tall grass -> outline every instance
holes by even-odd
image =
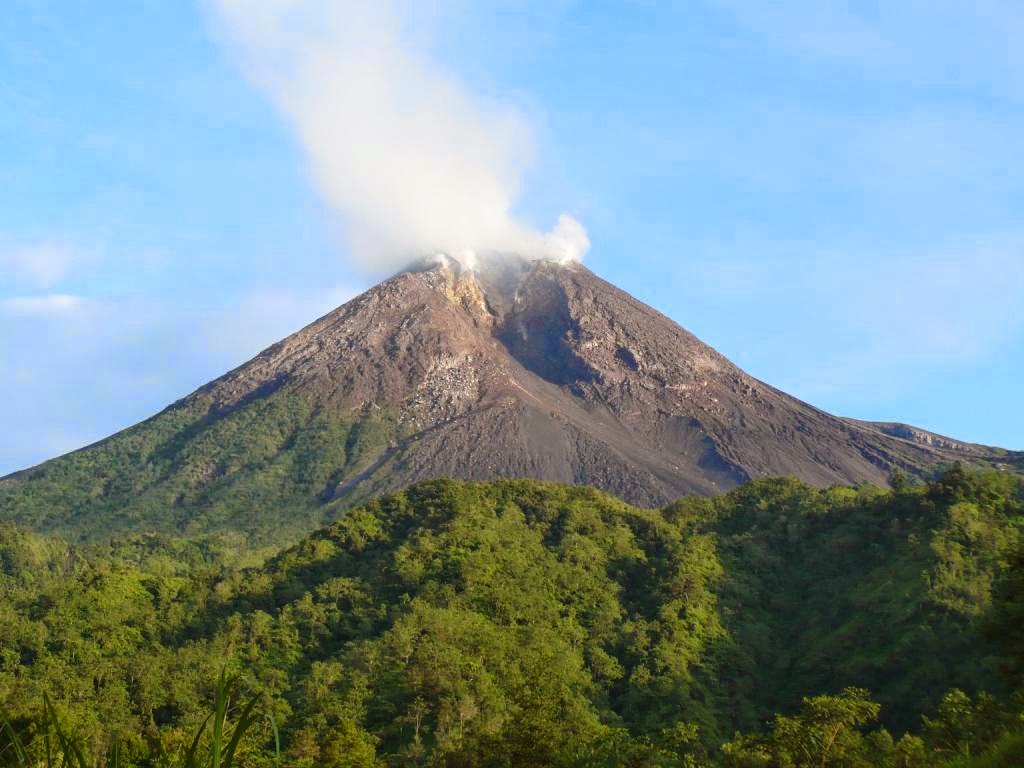
[[[232,705],[241,688],[237,678],[229,678],[223,670],[216,685],[213,708],[197,730],[188,747],[180,749],[176,754],[169,754],[162,744],[157,744],[154,753],[132,763],[157,768],[237,768],[240,743],[258,717],[257,708],[259,695],[251,695],[241,703]],[[65,730],[58,713],[49,699],[44,695],[43,713],[33,728],[19,731],[9,722],[1,723],[0,732],[6,742],[0,749],[0,766],[15,768],[126,768],[121,745],[115,744],[102,756],[90,761],[81,742]],[[280,765],[280,739],[272,714],[266,713],[274,738],[274,765]],[[238,713],[233,723],[228,719],[234,709]]]

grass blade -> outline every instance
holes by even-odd
[[[51,714],[52,709],[47,694],[43,693],[43,697],[44,707],[43,726],[45,753],[45,764],[46,768],[53,768],[52,746],[50,736]]]
[[[270,723],[274,739],[275,753],[274,764],[279,767],[280,763],[280,736],[273,713],[268,711],[267,716]]]
[[[228,691],[229,684],[226,678],[226,670],[222,668],[215,696],[215,706],[213,730],[213,741],[211,747],[211,768],[221,768],[221,748],[229,696]]]
[[[233,765],[234,755],[239,743],[241,739],[252,724],[252,716],[253,710],[258,701],[258,696],[253,696],[243,709],[236,724],[230,741],[224,753],[224,759],[223,768],[229,768]]]
[[[18,733],[14,729],[10,723],[5,721],[2,730],[8,734],[9,744],[14,753],[17,764],[28,766],[28,756],[23,744]]]
[[[204,720],[196,734],[190,747],[185,754],[183,762],[183,768],[197,768],[197,764],[195,755],[202,736],[210,720],[214,714],[210,712]]]

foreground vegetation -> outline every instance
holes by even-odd
[[[157,740],[145,755],[139,756],[142,763],[167,768],[233,768],[238,765],[239,747],[254,721],[259,697],[254,695],[240,702],[237,722],[230,722],[229,715],[238,686],[222,672],[215,690],[213,707],[189,744],[171,756],[161,740]],[[118,768],[123,764],[121,743],[113,742],[100,757],[89,758],[86,745],[77,737],[67,732],[57,711],[44,694],[43,711],[39,717],[16,729],[8,722],[3,722],[0,731],[0,760],[3,764],[21,767],[37,766],[69,768]],[[274,765],[280,765],[280,742],[273,718],[268,717],[274,736]]]
[[[987,766],[1020,764],[1024,677],[1024,561],[1019,553],[1024,493],[1020,479],[1001,473],[968,474],[957,466],[927,485],[818,490],[789,479],[758,480],[716,499],[685,499],[661,510],[639,510],[592,490],[526,481],[484,483],[428,482],[362,506],[256,568],[238,569],[222,542],[145,536],[77,546],[8,525],[0,530],[0,709],[9,724],[0,738],[0,765],[44,765],[47,732],[87,762],[67,765],[183,765],[184,755],[212,759],[216,717],[241,724],[232,758],[248,766],[275,765],[278,738],[285,766],[449,765]],[[243,707],[229,707],[222,670],[246,693]]]

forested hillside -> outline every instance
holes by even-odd
[[[688,498],[657,510],[640,510],[594,490],[528,481],[475,483],[435,480],[368,502],[258,567],[239,571],[224,539],[126,538],[102,544],[74,545],[7,525],[0,534],[0,710],[27,742],[40,735],[44,693],[63,725],[95,757],[120,744],[121,765],[150,765],[159,745],[174,754],[201,727],[221,669],[238,674],[279,729],[284,764],[299,766],[425,765],[943,765],[986,750],[1019,750],[1020,707],[1012,695],[1021,685],[1024,564],[1019,553],[1024,491],[1020,478],[1001,472],[974,474],[955,467],[929,484],[909,486],[899,477],[890,493],[872,487],[816,489],[791,479],[758,480],[717,498]],[[272,726],[262,716],[243,738],[246,765],[271,764]]]
[[[195,397],[87,449],[75,452],[0,481],[0,520],[75,540],[95,540],[142,530],[192,537],[215,533],[248,550],[294,542],[338,513],[339,503],[328,503],[336,485],[364,468],[397,433],[393,417],[375,410],[352,422],[314,408],[308,401],[285,392],[276,392],[244,408],[211,417],[209,398]]]

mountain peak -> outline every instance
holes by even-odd
[[[471,479],[518,476],[594,484],[636,503],[657,504],[686,493],[713,493],[754,477],[788,473],[820,485],[869,481],[884,484],[893,467],[914,473],[959,456],[979,456],[973,447],[954,442],[909,440],[894,431],[831,416],[754,379],[673,321],[575,263],[567,265],[488,253],[469,268],[445,256],[423,261],[376,286],[195,394],[217,410],[229,409],[281,387],[356,421],[371,408],[386,409],[397,423],[393,455],[376,477],[385,486],[442,474]]]
[[[654,507],[686,494],[714,494],[757,476],[791,475],[820,486],[869,482],[883,485],[894,468],[916,475],[957,459],[1002,465],[1006,454],[896,425],[866,423],[835,417],[756,380],[668,318],[582,267],[488,254],[469,269],[446,257],[423,261],[377,285],[136,427],[75,455],[91,466],[90,452],[114,451],[120,480],[82,478],[83,487],[148,487],[159,498],[179,499],[190,525],[217,527],[229,516],[219,508],[230,488],[263,488],[264,473],[296,472],[296,496],[274,502],[274,509],[309,509],[313,516],[425,478],[448,476],[469,480],[521,477],[597,486],[635,504]],[[74,457],[64,457],[18,477],[43,477]],[[67,509],[76,519],[99,502],[89,497]],[[117,509],[118,519],[133,520],[130,513]],[[61,520],[60,504],[51,513]]]

